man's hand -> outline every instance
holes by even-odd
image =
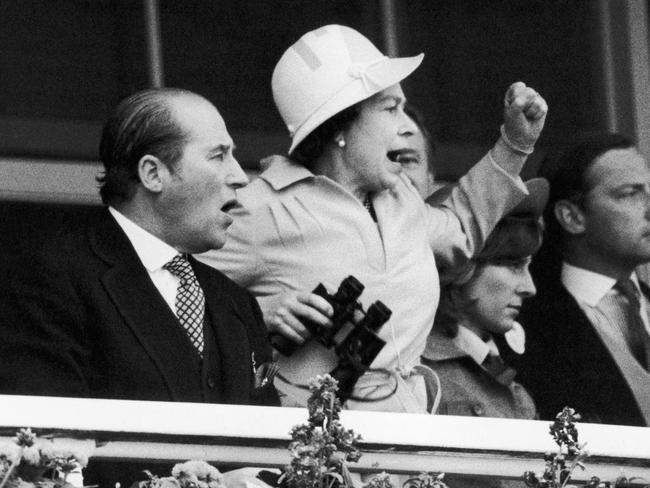
[[[310,321],[320,326],[331,327],[332,323],[330,319],[334,313],[332,307],[324,298],[311,292],[297,291],[290,291],[280,297],[279,304],[275,310],[267,314],[264,318],[270,334],[279,334],[298,344],[303,344],[311,335],[310,331],[303,325],[303,321]]]
[[[507,145],[514,149],[523,152],[532,152],[532,148],[542,132],[548,110],[548,107],[544,98],[531,88],[526,86],[522,81],[511,84],[505,95],[504,102],[504,131]]]

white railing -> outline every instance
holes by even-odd
[[[92,457],[98,458],[176,461],[190,459],[198,459],[235,466],[281,467],[289,461],[287,449],[290,427],[306,421],[307,411],[303,409],[179,403],[123,401],[0,395],[0,431],[9,438],[18,427],[30,427],[40,434],[55,432],[70,438],[92,440],[96,445]],[[422,471],[430,471],[519,479],[525,470],[543,471],[543,452],[555,451],[556,447],[548,433],[549,422],[383,413],[377,412],[343,411],[342,423],[363,436],[360,447],[364,454],[359,462],[351,466],[354,471],[416,474]],[[614,480],[622,470],[629,477],[640,477],[650,480],[650,429],[590,424],[579,424],[580,442],[587,441],[591,455],[587,462],[588,471],[576,471],[574,478],[586,480],[595,475],[605,480]]]

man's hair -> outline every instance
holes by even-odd
[[[139,182],[137,166],[141,158],[148,154],[158,158],[172,170],[183,153],[186,134],[175,119],[168,103],[171,98],[182,95],[196,95],[186,90],[171,88],[142,90],[121,101],[103,128],[99,149],[100,158],[104,166],[104,173],[96,179],[100,185],[99,191],[104,204],[120,203],[131,199]]]
[[[590,189],[587,179],[588,171],[597,158],[609,151],[615,149],[626,149],[635,147],[635,140],[625,135],[603,131],[584,134],[578,137],[573,144],[560,154],[556,160],[547,159],[542,165],[540,174],[549,180],[550,186],[549,199],[544,212],[544,218],[549,241],[560,243],[563,239],[564,233],[562,228],[555,217],[554,210],[555,204],[561,200],[568,200],[583,208],[584,198]]]

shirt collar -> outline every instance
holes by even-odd
[[[459,325],[456,337],[451,338],[436,327],[434,327],[427,339],[427,345],[422,356],[433,361],[444,361],[468,356],[478,364],[482,364],[488,354],[497,355],[499,354],[497,346],[491,338],[487,343],[483,341],[474,333],[462,325]]]
[[[600,301],[612,288],[616,283],[615,279],[598,273],[571,265],[563,261],[561,275],[561,282],[567,289],[571,295],[575,297],[578,302],[582,302],[592,307],[596,307]],[[635,272],[629,277],[639,289],[638,279]]]
[[[497,347],[492,338],[490,338],[487,342],[483,340],[471,330],[460,324],[458,328],[458,333],[454,339],[453,339],[458,348],[462,350],[474,360],[477,364],[481,365],[488,355],[498,356],[499,352]]]
[[[298,181],[315,176],[311,171],[304,166],[286,157],[278,155],[274,155],[266,158],[261,162],[262,166],[267,168],[259,176],[269,183],[274,190],[280,190]]]
[[[179,254],[177,250],[144,229],[112,207],[109,207],[109,211],[128,238],[146,269],[150,272],[156,271],[171,260],[175,256]]]

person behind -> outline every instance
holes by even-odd
[[[206,98],[180,89],[155,89],[139,92],[122,101],[104,127],[99,150],[104,169],[99,189],[104,205],[85,223],[78,223],[48,242],[38,251],[18,262],[8,274],[0,304],[0,393],[120,399],[246,404],[277,404],[278,398],[272,387],[261,388],[260,368],[266,370],[272,358],[260,309],[253,296],[217,270],[197,262],[191,255],[223,246],[233,219],[231,212],[239,204],[235,193],[249,181],[233,155],[234,144],[217,109]]]
[[[226,247],[201,257],[258,296],[269,332],[302,345],[293,355],[279,357],[281,372],[275,379],[285,405],[304,405],[308,395],[306,388],[309,379],[332,370],[338,363],[337,353],[311,340],[305,321],[331,327],[332,306],[324,299],[310,291],[322,282],[332,294],[345,277],[353,274],[365,287],[360,299],[364,308],[379,299],[393,311],[390,319],[378,333],[387,343],[371,365],[372,369],[360,378],[346,407],[408,412],[428,412],[433,403],[432,373],[418,365],[437,307],[439,289],[437,259],[441,266],[453,266],[466,260],[479,248],[497,221],[527,195],[518,173],[542,130],[547,108],[543,98],[522,83],[515,83],[506,94],[503,136],[475,168],[454,188],[448,200],[438,207],[427,207],[396,161],[417,128],[404,111],[406,99],[399,83],[419,66],[423,56],[388,59],[359,32],[345,26],[328,25],[307,33],[286,51],[275,67],[272,82],[274,101],[291,134],[290,158],[274,156],[266,170],[239,195],[244,207],[238,210]]]
[[[554,162],[550,160],[541,169],[550,180],[550,198],[545,214],[548,236],[546,242],[557,244],[557,248],[546,250],[546,258],[534,263],[539,290],[538,295],[524,304],[520,320],[527,331],[529,348],[517,365],[521,382],[531,391],[543,419],[551,419],[565,406],[570,406],[583,415],[583,421],[645,426],[650,424],[650,375],[648,371],[650,344],[648,333],[649,287],[640,280],[635,268],[650,262],[650,167],[631,139],[619,134],[603,132],[582,136]]]
[[[519,355],[524,352],[523,330],[516,320],[523,302],[535,294],[536,290],[528,269],[532,256],[541,245],[542,233],[541,215],[548,196],[548,182],[540,178],[526,182],[530,195],[498,223],[486,241],[484,247],[468,264],[457,271],[457,276],[442,287],[440,303],[432,331],[422,357],[423,363],[433,369],[440,379],[442,396],[438,414],[529,419],[537,417],[533,400],[524,388],[514,380],[515,371],[506,365],[500,353],[507,346]]]
[[[435,187],[435,148],[432,137],[426,126],[422,115],[412,105],[406,104],[404,110],[414,123],[417,129],[407,140],[407,145],[404,150],[399,153],[397,160],[401,167],[402,171],[413,184],[424,200],[433,193]]]

